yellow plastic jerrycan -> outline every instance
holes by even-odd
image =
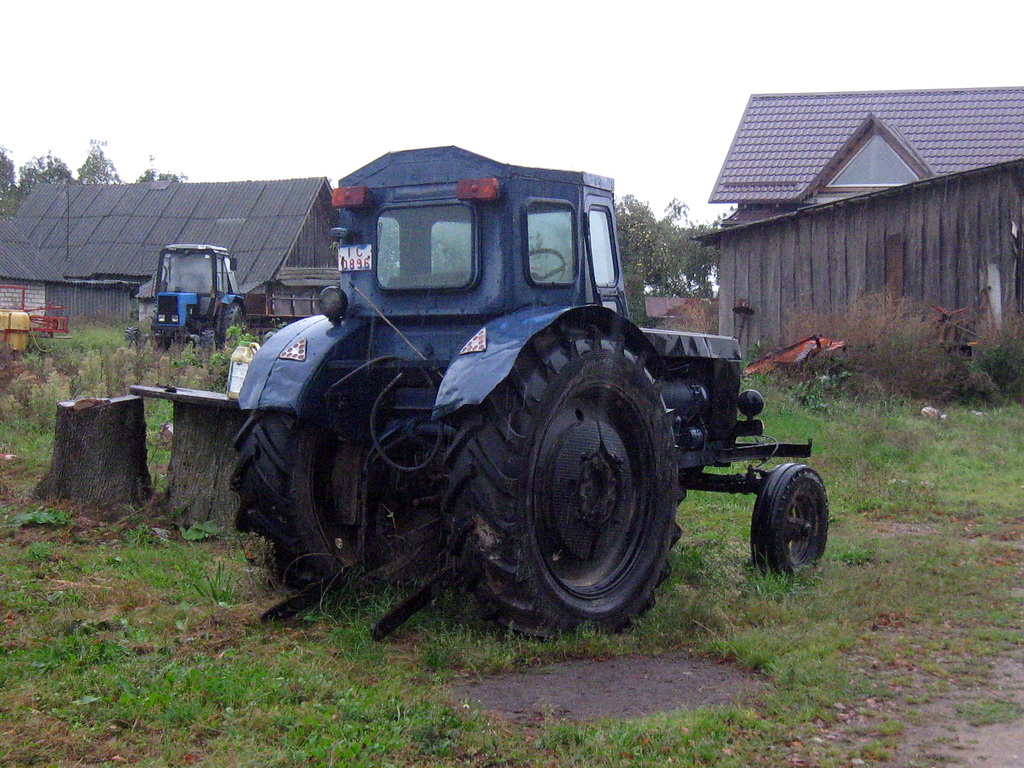
[[[17,351],[26,351],[31,324],[30,316],[25,311],[9,310],[0,310],[0,345],[6,345]]]
[[[239,345],[233,352],[230,359],[227,394],[228,398],[237,400],[250,364],[256,352],[261,348],[255,341],[247,344]]]

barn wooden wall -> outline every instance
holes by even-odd
[[[324,185],[304,220],[300,231],[284,263],[285,267],[327,267],[337,265],[336,252],[329,234],[331,227],[336,224],[336,213],[330,203],[330,193]]]
[[[67,316],[74,322],[84,318],[108,320],[131,321],[136,315],[138,306],[134,295],[139,285],[120,283],[100,284],[68,283],[51,283],[47,285],[46,300],[49,305],[63,307],[49,314]]]
[[[978,305],[984,298],[989,263],[998,264],[1003,311],[1024,311],[1021,258],[1011,233],[1011,222],[1023,228],[1024,164],[1017,163],[946,177],[902,189],[805,210],[790,216],[723,233],[719,239],[720,333],[740,336],[745,347],[761,339],[772,344],[782,341],[787,319],[795,312],[840,312],[852,298],[889,289],[913,299],[951,309]],[[754,310],[743,326],[733,307],[744,303]]]

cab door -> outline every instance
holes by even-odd
[[[599,303],[623,316],[629,317],[625,301],[624,284],[616,237],[614,211],[612,199],[601,196],[587,195],[585,205],[585,221],[588,259],[592,278]]]

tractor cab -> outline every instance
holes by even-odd
[[[390,318],[473,317],[473,322],[503,316],[526,307],[567,307],[602,304],[625,316],[624,286],[616,249],[612,180],[586,173],[511,166],[453,147],[390,153],[340,180],[331,200],[339,212],[338,226],[331,231],[337,245],[348,316],[370,316],[383,307]]]
[[[153,332],[156,340],[167,347],[172,341],[212,341],[222,345],[225,328],[240,321],[242,310],[242,298],[238,290],[234,272],[237,261],[222,247],[199,244],[174,244],[161,249],[156,276],[156,313],[153,324]]]

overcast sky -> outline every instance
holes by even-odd
[[[336,180],[389,150],[452,144],[509,163],[587,171],[614,177],[617,192],[649,201],[659,213],[673,196],[688,204],[697,220],[709,220],[725,208],[706,204],[749,94],[1024,85],[1022,4],[982,0],[954,5],[920,2],[658,3],[641,0],[618,2],[400,2],[203,2],[9,2],[1,12],[3,79],[0,143],[17,165],[51,150],[75,171],[84,160],[91,138],[108,141],[106,151],[125,181],[132,181],[149,166],[186,174],[192,182],[324,176]]]

